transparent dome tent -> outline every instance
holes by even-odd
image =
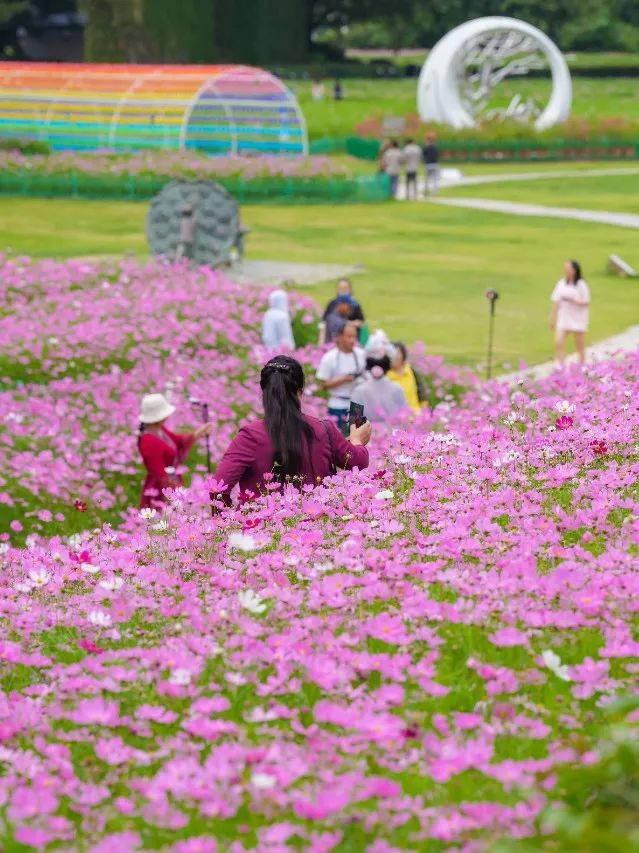
[[[308,147],[305,121],[294,94],[276,77],[263,69],[238,65],[213,66],[120,65],[32,63],[0,62],[0,137],[43,140],[55,150],[136,149],[198,149],[213,154],[239,154],[262,153],[294,155],[306,153]]]

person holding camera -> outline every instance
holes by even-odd
[[[339,468],[350,470],[354,468],[364,469],[368,466],[369,456],[366,446],[370,440],[372,428],[370,423],[351,427],[349,440],[343,437],[331,420],[322,421],[302,412],[301,404],[304,387],[304,373],[299,361],[289,356],[279,355],[269,361],[262,369],[260,379],[264,417],[242,427],[226,451],[215,473],[216,481],[223,484],[222,491],[212,494],[213,500],[220,500],[227,505],[231,504],[231,490],[239,483],[241,501],[266,493],[269,483],[290,484],[300,488],[305,485],[316,485]]]
[[[141,406],[138,445],[147,473],[141,495],[140,508],[159,508],[166,500],[162,491],[167,488],[175,488],[182,485],[182,478],[176,469],[184,462],[193,443],[201,437],[211,432],[212,424],[206,422],[191,434],[177,434],[169,431],[165,425],[166,421],[175,411],[175,407],[169,403],[164,395],[158,393],[146,395],[143,399]]]
[[[322,388],[329,392],[328,413],[335,421],[342,434],[348,435],[348,417],[350,401],[356,384],[362,379],[365,370],[366,358],[364,351],[357,344],[357,327],[352,322],[345,322],[335,338],[335,346],[324,354],[318,367],[317,376]]]
[[[550,327],[555,333],[555,341],[556,353],[559,364],[562,368],[566,359],[565,344],[567,334],[573,334],[579,362],[582,366],[585,362],[585,334],[588,328],[589,320],[590,292],[587,283],[583,280],[580,264],[573,260],[567,260],[564,265],[564,277],[557,282],[551,296],[552,307],[550,319]]]

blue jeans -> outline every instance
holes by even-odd
[[[344,436],[348,436],[350,431],[348,420],[349,414],[349,409],[337,409],[328,407],[328,415],[336,422],[336,426]]]

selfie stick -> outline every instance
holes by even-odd
[[[201,416],[202,423],[206,425],[209,421],[209,408],[208,403],[203,403],[195,398],[191,397],[190,402],[193,407],[199,409]],[[211,472],[211,463],[210,440],[209,434],[205,435],[206,449],[207,470],[210,475]]]
[[[494,330],[495,308],[497,299],[500,297],[496,290],[488,289],[485,294],[490,303],[489,324],[488,349],[487,366],[487,379],[491,380],[492,370],[493,352]]]

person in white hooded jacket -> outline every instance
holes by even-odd
[[[278,349],[285,348],[295,350],[295,342],[293,336],[290,316],[288,308],[288,296],[284,290],[279,289],[272,292],[269,296],[269,307],[264,316],[262,330],[262,339],[264,346],[270,349]]]

